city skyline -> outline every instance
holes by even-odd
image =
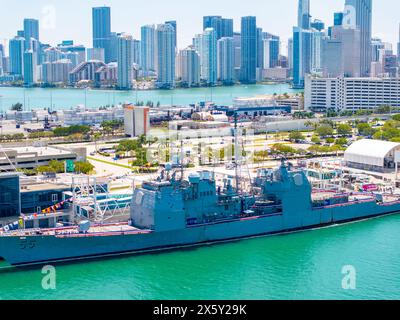
[[[145,24],[160,23],[166,20],[177,20],[178,27],[177,40],[179,49],[187,47],[195,34],[202,32],[203,24],[203,16],[212,15],[221,15],[225,17],[234,19],[234,31],[240,31],[240,17],[247,15],[253,15],[257,17],[257,27],[261,27],[267,31],[280,36],[283,43],[282,49],[285,50],[287,40],[291,36],[292,26],[297,22],[297,0],[283,0],[278,3],[253,0],[249,3],[244,4],[237,1],[229,2],[229,6],[225,0],[213,3],[209,0],[203,1],[201,5],[194,3],[190,5],[176,1],[171,1],[167,4],[159,1],[148,1],[138,8],[134,8],[135,12],[134,16],[129,16],[130,11],[125,8],[133,7],[131,2],[114,0],[92,1],[85,3],[81,3],[76,0],[69,1],[67,5],[60,1],[48,2],[39,0],[34,3],[27,3],[23,6],[13,3],[9,4],[11,10],[15,7],[16,16],[10,17],[3,11],[0,15],[2,23],[2,30],[0,36],[1,44],[6,39],[10,39],[16,35],[16,31],[23,29],[23,18],[35,18],[40,20],[40,27],[41,41],[53,45],[57,44],[64,40],[70,39],[91,48],[92,40],[92,6],[111,6],[111,29],[115,32],[125,32],[131,34],[136,39],[140,39],[140,27]],[[398,40],[398,26],[399,22],[395,12],[398,6],[400,10],[400,4],[391,0],[382,0],[374,3],[373,10],[374,10],[372,36],[382,38],[383,41],[392,43],[395,47]],[[343,11],[345,0],[337,0],[327,3],[317,0],[311,1],[311,11],[312,19],[320,19],[328,25],[333,24],[333,12]],[[285,19],[281,19],[275,12],[283,12],[285,9]],[[154,11],[155,4],[159,6],[159,10]],[[392,6],[391,10],[387,10],[388,5]],[[78,9],[72,11],[71,7]],[[147,15],[148,10],[153,10]],[[72,18],[75,23],[70,23]],[[208,2],[213,6],[207,6]]]

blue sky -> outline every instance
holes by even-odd
[[[81,44],[91,47],[91,6],[108,5],[112,7],[112,30],[118,32],[127,32],[140,39],[140,25],[152,23],[161,23],[166,20],[178,20],[178,45],[181,49],[190,43],[193,35],[202,31],[202,15],[221,15],[235,19],[235,30],[240,30],[240,17],[246,15],[257,15],[257,24],[266,31],[280,35],[285,42],[290,35],[292,27],[297,22],[297,0],[99,0],[0,0],[0,42],[12,37],[18,29],[22,29],[22,21],[24,17],[36,18],[41,20],[41,41],[55,45],[65,39],[72,39]],[[399,0],[374,0],[373,17],[373,35],[380,37],[385,41],[396,43],[398,38],[400,4]],[[311,0],[311,13],[313,17],[323,20],[330,26],[333,22],[333,11],[343,11],[344,5],[344,0]]]

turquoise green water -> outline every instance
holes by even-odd
[[[7,299],[400,299],[400,215],[396,215],[342,226],[282,236],[267,237],[194,249],[147,255],[135,256],[57,266],[56,291],[44,291],[41,286],[42,275],[40,269],[0,271],[0,299]],[[356,290],[342,290],[342,269],[343,265],[352,265],[356,270]]]
[[[258,85],[226,87],[183,89],[170,90],[132,91],[125,91],[87,90],[71,89],[15,88],[0,87],[0,111],[8,110],[12,104],[19,102],[25,105],[26,110],[38,108],[51,108],[54,110],[68,108],[81,104],[85,104],[89,107],[96,107],[121,103],[130,102],[142,101],[146,102],[150,100],[157,104],[158,100],[162,105],[186,105],[203,101],[214,101],[215,103],[228,105],[232,103],[232,99],[236,97],[245,97],[263,94],[282,94],[286,92],[293,92],[287,84],[277,84],[275,85]]]

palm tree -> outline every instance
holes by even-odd
[[[101,136],[101,134],[96,132],[95,134],[94,132],[93,139],[95,143],[95,151],[98,152],[98,148],[97,143],[98,140]]]

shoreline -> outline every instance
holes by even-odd
[[[166,89],[150,88],[146,89],[134,88],[130,90],[121,90],[110,88],[101,88],[89,87],[85,88],[69,87],[43,87],[39,86],[29,87],[8,85],[0,84],[0,88],[23,89],[32,89],[55,90],[71,90],[84,91],[107,92],[118,92],[122,93],[137,92],[151,92],[158,91],[169,92],[173,92],[177,90],[187,90],[208,89],[210,90],[224,88],[236,88],[240,87],[263,86],[274,86],[287,85],[292,90],[297,90],[290,87],[290,82],[259,82],[254,84],[244,84],[224,85],[210,86],[188,87],[178,87],[171,89]]]

